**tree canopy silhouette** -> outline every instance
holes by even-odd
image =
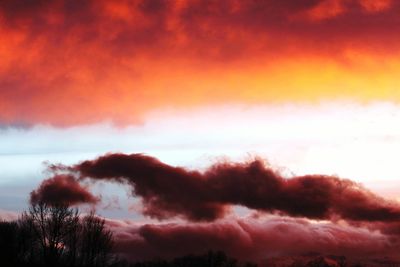
[[[92,213],[80,218],[78,210],[64,205],[58,205],[52,206],[42,203],[31,205],[28,211],[23,213],[21,217],[15,222],[0,222],[0,255],[3,262],[2,266],[81,266],[79,267],[91,266],[98,267],[109,266],[113,261],[112,249],[113,241],[112,233],[106,229],[104,220]]]

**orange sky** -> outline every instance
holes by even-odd
[[[400,99],[398,74],[400,69],[400,38],[397,33],[400,27],[400,3],[388,0],[374,1],[370,0],[238,1],[32,1],[19,2],[5,0],[0,3],[0,123],[5,125],[48,123],[58,126],[68,126],[111,120],[120,125],[142,122],[145,114],[154,110],[166,108],[182,108],[235,103],[252,104],[291,102],[314,102],[342,99],[361,101],[387,100],[396,102]]]

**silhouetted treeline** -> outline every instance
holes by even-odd
[[[105,226],[105,221],[92,213],[82,217],[77,210],[64,205],[52,206],[44,204],[33,204],[18,220],[10,222],[0,221],[0,267],[23,267],[27,266],[32,267],[102,267],[215,267],[257,267],[251,263],[243,263],[229,257],[223,252],[210,252],[200,255],[189,255],[169,260],[155,260],[131,263],[124,260],[119,260],[117,256],[112,253],[113,245],[113,235]]]
[[[200,255],[189,255],[181,257],[176,258],[168,261],[166,260],[154,260],[150,261],[138,262],[131,264],[130,267],[257,267],[257,265],[253,263],[247,262],[243,263],[233,258],[228,257],[224,252],[220,251],[215,252],[210,250],[208,253]]]
[[[79,217],[78,210],[65,206],[49,206],[45,204],[35,204],[16,221],[10,222],[0,222],[0,265],[5,267],[12,266],[53,266],[58,266],[83,267],[90,266],[97,267],[110,266],[114,261],[113,257],[111,253],[113,241],[111,232],[105,228],[104,220],[97,217],[92,213],[82,218]]]

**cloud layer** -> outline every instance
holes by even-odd
[[[298,255],[311,252],[341,255],[352,257],[370,257],[395,256],[400,243],[399,234],[400,205],[396,202],[385,199],[367,190],[360,185],[349,180],[329,176],[313,175],[285,178],[268,166],[260,159],[241,163],[219,162],[201,172],[173,166],[161,162],[155,158],[141,154],[107,154],[92,160],[87,160],[72,166],[58,165],[49,165],[49,171],[55,175],[45,180],[31,195],[31,202],[35,203],[41,201],[50,204],[64,203],[69,204],[95,204],[100,200],[90,193],[90,187],[80,185],[105,181],[119,183],[130,188],[133,196],[141,199],[142,214],[161,220],[168,219],[168,223],[139,223],[127,220],[107,220],[107,226],[114,232],[116,243],[115,252],[131,260],[147,260],[157,258],[170,258],[192,253],[202,253],[208,250],[222,250],[233,256],[245,260],[260,260],[273,256]],[[233,207],[239,205],[253,210],[251,214],[241,218],[230,212]]]
[[[110,120],[122,124],[137,123],[150,111],[171,106],[179,108],[215,104],[310,100],[341,97],[382,98],[393,99],[393,86],[397,84],[398,63],[400,58],[398,27],[400,4],[396,1],[384,0],[374,1],[366,0],[248,1],[199,1],[195,0],[179,1],[140,0],[128,1],[88,1],[79,2],[59,0],[55,1],[19,1],[5,0],[0,3],[0,59],[0,123],[8,125],[29,125],[39,123],[67,126]]]
[[[68,174],[59,178],[59,174],[49,180],[45,180],[42,186],[32,195],[42,200],[41,194],[46,192],[45,188],[52,188],[51,185],[58,185],[61,179],[66,179],[66,183],[62,183],[63,189],[69,187],[70,192],[78,191],[79,195],[84,195],[84,190],[78,186],[78,180],[88,179],[93,182],[98,181],[109,181],[125,184],[131,187],[133,196],[141,198],[143,207],[142,211],[145,215],[159,219],[165,219],[177,217],[192,221],[213,221],[227,215],[231,207],[238,205],[262,212],[285,214],[294,217],[302,217],[321,220],[335,220],[342,219],[350,221],[371,222],[394,222],[400,220],[400,205],[396,202],[390,201],[376,195],[352,181],[335,177],[319,175],[308,175],[286,179],[265,164],[259,159],[243,163],[224,162],[215,164],[203,172],[187,170],[183,168],[171,166],[161,162],[155,158],[141,154],[107,154],[96,159],[84,161],[76,165],[68,166],[51,165],[50,169],[54,172],[64,172]],[[61,201],[63,195],[57,194]]]
[[[157,258],[169,258],[196,253],[203,253],[209,250],[222,250],[235,257],[244,260],[260,261],[269,257],[299,255],[314,252],[325,254],[343,255],[350,257],[365,257],[369,258],[395,255],[397,243],[380,233],[354,227],[336,225],[331,223],[317,224],[306,220],[281,217],[270,217],[262,219],[240,218],[220,221],[211,224],[183,223],[155,224],[136,224],[132,222],[119,220],[110,220],[106,223],[115,234],[116,242],[116,252],[131,260],[147,260]]]

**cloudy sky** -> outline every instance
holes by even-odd
[[[350,253],[354,256],[392,254],[400,247],[397,225],[400,215],[400,168],[400,95],[398,74],[400,70],[400,2],[388,0],[364,0],[244,1],[234,0],[212,1],[182,0],[82,1],[6,0],[0,2],[0,215],[7,218],[22,211],[35,201],[67,202],[87,210],[94,208],[105,217],[118,236],[118,251],[133,259],[197,252],[205,248],[222,249],[234,255],[259,259],[274,255],[288,255],[318,250],[328,253]]]

